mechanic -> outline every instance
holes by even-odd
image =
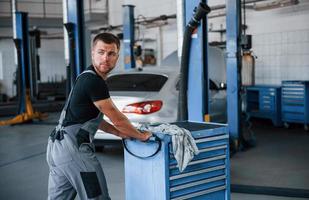
[[[100,33],[94,37],[92,44],[92,49],[91,53],[92,59],[92,65],[87,68],[83,73],[78,76],[60,116],[59,123],[50,135],[47,148],[47,162],[49,166],[48,199],[74,199],[77,194],[80,199],[110,199],[108,192],[105,176],[101,166],[94,153],[94,146],[92,142],[94,135],[98,129],[125,138],[135,138],[142,141],[148,140],[151,136],[151,132],[140,132],[132,126],[127,117],[116,108],[111,99],[109,93],[105,80],[109,72],[115,68],[119,56],[120,42],[116,36],[110,33]],[[104,114],[111,120],[112,124],[109,123],[102,118]]]

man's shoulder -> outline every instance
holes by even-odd
[[[88,77],[95,78],[100,78],[94,71],[90,70],[86,70],[80,74],[80,78],[84,78],[85,77],[90,78]]]
[[[88,67],[78,76],[82,76],[80,77],[85,76],[91,76],[95,77],[95,76],[99,77],[97,73],[96,73],[94,68],[92,65]]]
[[[91,73],[84,73],[84,75],[83,73],[77,82],[80,88],[81,87],[92,87],[101,86],[103,84],[105,85],[106,83],[104,79],[103,79],[99,76],[95,74]]]
[[[99,82],[103,80],[104,81],[101,77],[98,76],[94,73],[90,72],[84,72],[84,73],[80,75],[79,80],[80,78],[80,82],[96,82],[100,81]]]

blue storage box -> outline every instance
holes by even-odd
[[[287,123],[300,123],[304,124],[305,129],[308,130],[309,118],[309,85],[309,81],[282,81],[282,121],[285,122],[285,126],[287,126]]]
[[[229,152],[229,139],[227,126],[219,124],[211,123],[183,122],[173,123],[190,131],[195,140],[200,151],[199,155],[195,156],[183,172],[179,172],[176,161],[172,152],[171,136],[160,133],[155,134],[162,140],[159,142],[152,141],[146,142],[142,142],[135,140],[126,140],[126,145],[130,152],[130,154],[126,149],[124,153],[125,167],[125,194],[126,200],[180,200],[184,199],[203,200],[213,199],[226,200],[230,200],[230,175]],[[138,158],[133,154],[144,157],[154,154],[159,147],[159,143],[161,143],[161,149],[154,155],[147,158]]]
[[[249,120],[252,117],[268,119],[271,119],[274,125],[276,126],[280,126],[282,125],[281,114],[281,88],[280,86],[272,85],[258,85],[254,86],[246,87],[246,111]]]

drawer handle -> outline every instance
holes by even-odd
[[[218,160],[222,159],[226,159],[226,155],[220,155],[222,156],[217,156],[209,158],[199,160],[193,161],[188,164],[188,166],[197,164],[207,162]],[[172,165],[168,168],[173,169],[177,167],[177,164],[173,165]]]
[[[195,171],[187,173],[180,174],[173,176],[172,176],[168,179],[171,181],[178,179],[187,177],[196,175],[206,173],[215,171],[223,169],[225,169],[225,165],[221,165],[219,166],[214,167],[203,169],[204,170]]]
[[[196,185],[201,185],[207,183],[209,183],[217,181],[226,179],[226,175],[222,175],[220,176],[214,177],[198,181],[192,182],[185,184],[174,187],[173,186],[170,190],[170,192],[172,192],[184,189],[191,187],[198,186]]]
[[[229,136],[228,135],[224,135],[222,136],[209,137],[205,138],[196,140],[196,143],[199,143],[211,141],[220,140],[229,138]]]
[[[213,188],[206,190],[201,191],[199,192],[193,193],[186,195],[174,198],[171,199],[173,200],[184,200],[192,198],[203,195],[215,192],[226,189],[226,186],[224,185],[222,186]]]

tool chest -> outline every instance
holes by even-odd
[[[309,118],[309,97],[308,99],[309,93],[309,81],[282,81],[282,98],[281,96],[282,104],[282,111],[281,109],[282,117],[282,121],[287,128],[289,123],[300,123],[304,124],[305,131],[306,130],[308,130]]]
[[[254,86],[246,87],[246,113],[249,119],[252,117],[260,118],[271,119],[274,125],[276,126],[280,126],[282,125],[281,114],[281,86],[271,85],[258,85]]]
[[[150,155],[157,151],[159,144],[156,142],[142,142],[135,140],[126,140],[126,146],[131,152],[125,151],[125,180],[126,200],[181,200],[185,199],[204,200],[211,199],[230,200],[230,175],[229,152],[229,139],[227,126],[219,124],[211,123],[183,122],[177,122],[175,124],[190,131],[195,140],[200,152],[188,165],[184,171],[180,172],[173,154],[171,139],[170,135],[159,133],[154,133],[160,138],[161,146],[160,150],[154,155],[148,158],[139,158],[131,154],[142,156]]]

